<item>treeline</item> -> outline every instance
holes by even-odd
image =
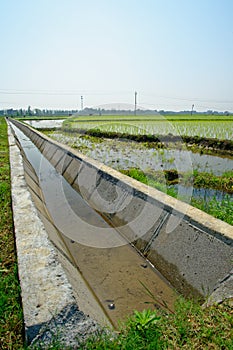
[[[22,117],[41,116],[68,116],[75,115],[79,116],[112,115],[167,115],[165,116],[172,115],[222,115],[229,116],[233,114],[227,111],[223,111],[223,112],[208,110],[204,112],[192,111],[187,110],[181,111],[152,110],[150,109],[137,109],[136,111],[131,109],[115,109],[93,108],[87,107],[82,110],[70,110],[56,109],[58,110],[50,109],[39,109],[37,108],[33,109],[29,105],[27,109],[17,109],[9,108],[11,109],[0,110],[0,116]]]

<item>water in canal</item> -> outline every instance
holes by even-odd
[[[45,158],[27,136],[15,126],[11,125],[22,147],[27,159],[33,167],[36,172],[49,219],[68,250],[73,262],[85,280],[114,325],[116,326],[118,321],[124,319],[136,309],[141,311],[147,307],[163,307],[172,310],[177,294],[172,287],[158,271],[135,250],[119,232],[108,224],[82,197],[79,193],[75,191]],[[153,299],[148,293],[148,289],[155,297]],[[114,308],[109,308],[109,304],[114,304]],[[57,241],[53,239],[53,244],[58,245]]]

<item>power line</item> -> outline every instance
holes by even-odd
[[[113,95],[113,96],[118,94],[123,95],[130,94],[131,92],[121,91],[109,92],[110,91],[103,92],[105,91],[100,92],[100,91],[56,91],[49,90],[51,91],[45,90],[29,90],[31,91],[25,90],[16,90],[4,89],[0,89],[0,94],[11,95],[69,95],[73,96],[80,94],[85,93],[85,95]]]
[[[145,96],[149,96],[157,98],[161,98],[174,100],[187,101],[191,102],[193,101],[197,102],[218,103],[225,103],[225,104],[229,103],[233,103],[233,100],[218,100],[206,99],[195,97],[194,98],[192,97],[188,98],[176,97],[160,95],[158,95],[151,93],[152,94],[144,93],[140,93]]]
[[[33,90],[27,91],[29,90],[9,89],[0,89],[0,94],[3,95],[59,95],[63,96],[61,95],[67,96],[65,95],[76,96],[74,95],[85,93],[85,95],[121,95],[130,94],[130,91],[118,91],[112,92],[106,91],[78,91],[80,90],[74,91],[68,91],[40,90]],[[142,96],[150,96],[156,98],[160,98],[173,100],[184,101],[203,103],[226,104],[232,104],[233,100],[222,100],[210,99],[206,99],[195,97],[186,98],[178,97],[171,96],[159,95],[152,93],[141,93]]]

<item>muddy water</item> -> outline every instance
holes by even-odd
[[[231,158],[195,153],[186,149],[148,149],[142,144],[127,141],[106,139],[102,142],[93,142],[76,136],[64,134],[61,132],[56,132],[49,135],[59,142],[67,144],[78,149],[83,153],[90,157],[105,163],[107,165],[119,169],[128,169],[131,167],[135,167],[144,170],[159,170],[163,169],[165,170],[176,169],[180,172],[191,172],[194,170],[201,172],[207,172],[219,176],[228,171],[233,171],[233,159]]]
[[[76,136],[59,131],[51,134],[52,138],[60,142],[76,148],[81,152],[117,170],[136,168],[146,172],[176,169],[179,175],[186,172],[191,174],[195,171],[209,173],[219,176],[228,171],[233,171],[233,158],[228,158],[209,155],[203,155],[186,150],[170,149],[148,149],[142,144],[126,141],[105,139],[101,142],[97,142],[81,137],[77,134]],[[179,184],[178,185],[168,187],[174,187],[177,192],[177,198],[183,201],[190,203],[191,199],[202,200],[208,201],[213,200],[219,201],[219,203],[227,197],[225,192],[201,188],[195,188],[191,186],[186,187]],[[228,198],[232,198],[232,195],[228,195]]]
[[[153,268],[129,245],[124,245],[120,247],[99,249],[82,245],[71,241],[66,238],[66,242],[75,260],[75,262],[83,275],[88,281],[95,294],[105,309],[112,321],[116,325],[118,320],[125,318],[135,310],[142,310],[149,307],[160,307],[166,303],[169,309],[173,309],[173,304],[176,298],[176,294],[162,276]],[[157,302],[152,299],[147,292],[146,287],[152,292]],[[110,303],[115,305],[113,310],[109,309]]]
[[[39,179],[41,188],[49,219],[65,244],[73,263],[79,271],[112,322],[116,327],[118,321],[124,319],[136,309],[141,310],[150,307],[160,308],[166,306],[172,310],[177,295],[173,288],[157,270],[153,267],[113,228],[92,208],[88,204],[56,171],[29,139],[19,130],[13,126],[15,132],[28,160],[32,165]],[[153,294],[154,299],[148,294],[148,290]]]

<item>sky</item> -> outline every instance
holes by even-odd
[[[161,110],[191,110],[193,104],[195,110],[201,111],[206,110],[233,111],[233,28],[232,24],[233,0],[73,0],[0,0],[0,109],[13,108],[28,108],[67,109],[81,109],[81,95],[84,107],[110,106],[114,104],[134,104],[135,90],[137,94],[138,107]]]

